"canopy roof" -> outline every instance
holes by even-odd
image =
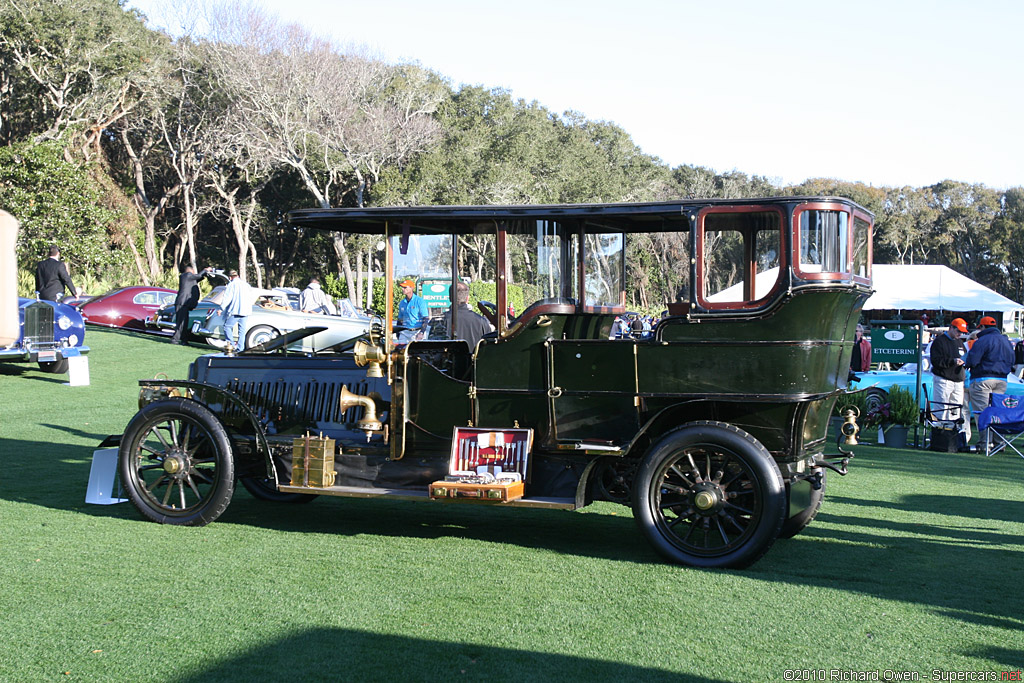
[[[1024,310],[1023,306],[942,265],[897,265],[873,264],[872,269],[872,286],[876,291],[866,302],[864,310],[942,310],[958,312],[974,311],[993,312],[1008,312]]]

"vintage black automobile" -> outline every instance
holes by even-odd
[[[399,346],[391,333],[393,311],[387,311],[366,337],[340,347],[299,354],[284,351],[300,330],[240,354],[198,357],[185,381],[143,380],[139,411],[120,438],[120,477],[131,499],[145,517],[163,523],[200,526],[215,520],[229,504],[237,477],[254,496],[271,501],[304,501],[319,495],[431,499],[430,485],[450,476],[458,429],[527,430],[531,434],[523,497],[499,505],[576,509],[600,499],[631,505],[638,527],[668,560],[703,567],[743,567],[761,557],[777,538],[795,535],[815,517],[822,500],[827,468],[845,474],[849,452],[826,453],[829,414],[846,387],[855,326],[870,289],[872,214],[849,200],[831,197],[785,197],[742,200],[693,200],[637,204],[406,207],[293,211],[289,220],[305,228],[379,235],[388,262],[387,285],[420,272],[494,281],[495,302],[487,308],[497,330],[473,347],[436,329],[431,338]],[[610,330],[616,315],[625,312],[626,242],[644,232],[674,257],[686,286],[647,339],[615,339]],[[293,455],[305,434],[329,440],[334,471],[322,487],[292,475]],[[528,303],[514,320],[507,318],[511,293]]]

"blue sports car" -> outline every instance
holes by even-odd
[[[83,345],[85,333],[83,317],[74,307],[50,301],[19,298],[20,336],[14,344],[0,349],[0,362],[37,362],[41,370],[52,373],[65,373],[68,368],[68,356],[88,354],[89,348]]]
[[[867,388],[866,397],[869,410],[888,401],[888,390],[896,384],[913,394],[916,375],[916,365],[908,364],[895,371],[872,371],[855,373],[856,379],[849,384],[851,392]],[[921,389],[919,401],[920,405],[923,409],[928,401],[934,398],[933,376],[930,371],[922,371],[921,376]],[[1013,373],[1007,376],[1006,394],[1024,397],[1024,382]],[[970,380],[966,383],[969,387]]]

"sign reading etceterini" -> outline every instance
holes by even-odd
[[[877,363],[885,362],[892,363],[918,363],[919,345],[919,328],[916,326],[903,328],[890,328],[880,327],[871,330],[872,362]]]

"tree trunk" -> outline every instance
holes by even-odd
[[[344,234],[339,232],[334,232],[332,235],[332,240],[335,252],[340,268],[340,272],[344,274],[350,299],[356,307],[357,306],[359,297],[356,289],[352,270],[350,262],[344,242]]]
[[[357,249],[356,256],[356,286],[354,302],[357,308],[361,308],[361,306],[364,279],[363,268],[363,252]]]

